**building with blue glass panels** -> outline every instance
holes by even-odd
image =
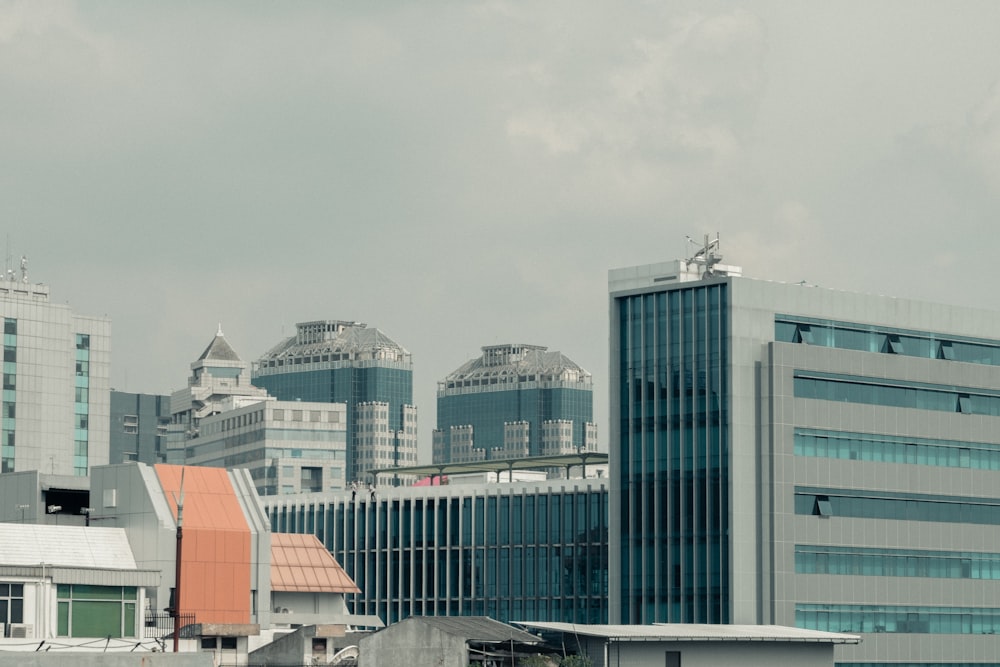
[[[461,463],[491,459],[570,454],[597,450],[597,428],[593,421],[593,390],[591,374],[559,352],[549,352],[546,347],[523,344],[505,344],[484,347],[482,356],[468,361],[437,385],[437,426],[433,434],[433,463]]]
[[[862,644],[836,648],[837,665],[995,664],[1000,653],[997,563],[1000,535],[1000,313],[744,278],[737,268],[696,262],[669,262],[609,272],[611,335],[611,564],[610,615],[612,622],[714,622],[779,624],[863,635]]]
[[[417,455],[417,411],[412,399],[412,363],[410,353],[383,333],[362,323],[339,321],[316,321],[296,324],[297,333],[278,344],[253,364],[252,383],[280,400],[343,403],[347,405],[347,480],[368,481],[370,471],[380,468],[416,465]]]
[[[363,592],[348,599],[353,614],[377,614],[387,625],[412,615],[486,616],[503,621],[526,620],[580,623],[606,623],[608,618],[608,494],[603,479],[521,483],[379,488],[374,501],[369,494],[319,494],[295,497],[268,497],[262,499],[274,532],[309,533],[318,536]]]

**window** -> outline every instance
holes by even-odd
[[[69,637],[136,637],[136,615],[137,589],[133,587],[119,587],[109,586],[60,584],[57,588],[58,606],[58,636]]]
[[[23,584],[17,583],[0,583],[0,624],[17,623],[23,623]]]
[[[831,502],[828,496],[816,496],[815,501],[815,505],[813,513],[814,515],[823,516],[832,516],[833,514]]]

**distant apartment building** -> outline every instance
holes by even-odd
[[[170,396],[127,392],[112,390],[110,394],[110,410],[111,414],[109,431],[110,445],[109,463],[114,464],[132,461],[138,461],[149,464],[153,464],[166,461],[166,438],[171,416],[170,409]]]
[[[542,346],[522,344],[505,344],[484,347],[482,356],[468,361],[438,384],[437,403],[437,427],[433,434],[433,462],[438,463],[461,463],[497,458],[569,454],[581,451],[595,451],[597,447],[597,428],[593,421],[593,390],[591,374],[561,353]]]
[[[26,260],[22,260],[20,277],[10,270],[0,277],[0,315],[3,321],[3,357],[2,400],[0,410],[0,472],[38,470],[48,474],[86,476],[91,466],[109,463],[109,424],[110,322],[109,318],[78,315],[67,305],[50,303],[48,286],[28,283]]]
[[[309,493],[346,488],[346,407],[339,403],[276,400],[264,390],[250,384],[247,366],[226,340],[220,329],[203,353],[191,366],[192,372],[187,388],[174,392],[171,398],[171,422],[168,428],[168,462],[204,466],[248,469],[260,495]]]
[[[410,353],[379,330],[362,323],[330,320],[298,323],[296,334],[284,340],[261,357],[253,366],[253,383],[280,400],[346,404],[347,480],[367,481],[369,472],[379,468],[414,465],[417,457],[417,411],[412,399],[412,363]]]

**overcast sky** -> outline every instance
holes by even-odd
[[[1000,2],[581,2],[0,2],[0,221],[14,259],[27,254],[31,281],[50,284],[53,300],[113,320],[113,387],[160,394],[185,385],[190,366],[222,324],[226,337],[248,363],[294,330],[295,321],[353,319],[380,329],[412,352],[423,461],[429,462],[437,382],[489,344],[523,341],[561,351],[592,373],[602,449],[607,437],[607,269],[679,258],[690,252],[684,237],[721,233],[723,255],[747,276],[997,308],[1000,205]]]

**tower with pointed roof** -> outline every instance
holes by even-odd
[[[168,434],[168,463],[184,463],[184,451],[187,441],[198,437],[201,420],[233,407],[240,407],[268,399],[268,392],[251,384],[247,366],[226,339],[220,326],[216,334],[200,356],[190,365],[191,371],[187,387],[171,393],[171,422]]]
[[[461,463],[479,460],[567,454],[597,450],[597,431],[593,419],[593,395],[591,374],[561,353],[536,345],[510,343],[483,347],[481,356],[467,362],[440,382],[438,388],[437,427],[434,432],[434,463]]]
[[[253,366],[253,383],[281,400],[346,403],[347,407],[347,468],[351,480],[367,481],[369,471],[387,467],[417,465],[417,412],[412,399],[412,363],[410,353],[380,330],[359,322],[325,320],[298,323],[296,334],[284,340],[262,356]]]

